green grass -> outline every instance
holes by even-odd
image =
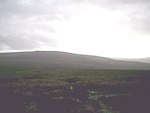
[[[8,87],[10,86],[14,88],[16,90],[13,92],[17,92],[24,89],[26,94],[30,91],[26,91],[27,87],[28,88],[31,90],[35,87],[37,86],[41,88],[48,87],[70,86],[73,85],[87,85],[92,84],[101,85],[105,85],[109,86],[114,85],[134,84],[142,82],[140,78],[141,77],[143,76],[143,73],[150,73],[150,71],[132,70],[68,70],[40,70],[28,69],[24,69],[12,68],[11,70],[7,69],[0,69],[0,78],[4,78],[8,79],[8,82],[0,83],[0,85],[2,85]]]

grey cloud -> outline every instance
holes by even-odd
[[[98,1],[98,0],[94,0],[93,2],[95,1],[95,3],[101,7],[109,8],[110,9],[116,11],[122,11],[126,13],[126,18],[122,19],[126,21],[131,28],[135,31],[139,33],[148,34],[150,34],[150,18],[149,20],[150,16],[150,0],[102,0]],[[91,3],[92,1],[93,0],[89,0]]]
[[[55,29],[51,26],[51,22],[54,20],[59,20],[66,17],[72,13],[72,12],[68,10],[64,10],[63,7],[67,7],[67,6],[76,4],[77,5],[81,3],[82,4],[90,3],[91,4],[97,5],[102,8],[108,8],[115,11],[124,11],[128,14],[126,14],[127,18],[125,20],[135,31],[148,34],[150,33],[150,18],[149,20],[150,14],[150,1],[148,0],[0,0],[0,50],[5,49],[3,48],[8,48],[16,50],[27,49],[35,49],[42,45],[43,44],[47,46],[51,46],[51,47],[55,46],[57,42],[52,38],[54,32],[55,34]]]
[[[29,39],[23,38],[19,38],[23,36],[20,35],[16,36],[8,35],[2,36],[1,34],[0,38],[1,42],[0,40],[0,46],[2,49],[4,45],[5,46],[14,50],[20,50],[29,49],[36,48],[36,46],[37,44],[38,46],[37,41],[34,40],[33,42],[33,40],[28,38]]]
[[[38,49],[39,47],[44,45],[45,46],[55,46],[55,41],[51,40],[50,40],[47,38],[37,35],[38,36],[33,35],[32,37],[32,35],[18,34],[6,34],[4,35],[0,35],[0,48],[2,51],[4,47],[5,49],[20,50],[27,50]],[[5,48],[6,47],[8,48]]]
[[[56,43],[57,43],[51,36],[54,32],[54,31],[51,27],[47,22],[43,21],[37,17],[38,18],[32,19],[28,19],[30,20],[24,19],[25,20],[16,18],[16,20],[14,19],[7,19],[5,22],[3,19],[3,23],[0,23],[3,26],[0,26],[0,49],[4,48],[5,46],[11,49],[16,50],[24,50],[37,49],[41,46],[43,45],[46,46],[55,47]]]
[[[150,10],[150,3],[146,4],[148,3],[142,3],[140,4],[135,4],[137,5],[132,4],[132,5],[125,6],[126,9],[130,9],[128,11],[128,15],[126,15],[130,18],[129,23],[130,25],[133,29],[134,30],[140,33],[146,34],[150,34],[150,25],[149,27],[150,23],[150,18],[149,20],[150,16],[150,12],[149,14]]]
[[[58,12],[58,10],[56,6],[57,5],[50,4],[52,3],[46,4],[38,2],[38,0],[37,1],[32,3],[32,2],[27,3],[29,4],[25,3],[22,3],[20,2],[24,0],[7,0],[4,2],[0,3],[0,14],[7,17],[12,17],[10,16],[15,15],[25,17],[37,15],[44,15],[48,13],[52,15],[54,18],[54,14],[55,16]],[[33,0],[27,0],[30,1],[35,1]]]
[[[42,0],[0,0],[0,46],[0,50],[7,49],[17,50],[32,49],[37,49],[41,46],[44,46],[55,47],[57,42],[51,36],[55,31],[51,26],[50,22],[53,20],[61,19],[59,15],[62,13],[58,10],[58,6],[47,1],[47,4],[46,2],[42,2]]]
[[[95,3],[93,2],[98,3],[104,4],[102,3],[109,4],[132,4],[141,3],[145,3],[150,2],[149,0],[74,0],[74,2],[92,2]]]
[[[150,0],[73,0],[74,2],[81,3],[88,3],[96,5],[100,7],[100,8],[104,8],[109,9],[114,11],[118,11],[126,13],[126,18],[122,18],[123,22],[127,23],[133,30],[137,32],[146,34],[150,34],[150,18],[149,20],[150,14]]]

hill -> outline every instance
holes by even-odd
[[[145,63],[129,61],[117,60],[109,58],[95,56],[85,55],[74,54],[65,52],[51,51],[46,51],[48,52],[42,51],[37,51],[33,52],[27,52],[9,53],[0,53],[0,68],[8,67],[12,67],[21,68],[21,67],[26,68],[34,68],[38,69],[39,68],[58,69],[145,69],[150,69],[150,65],[149,63]]]

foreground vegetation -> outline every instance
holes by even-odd
[[[150,100],[149,101],[150,93],[150,71],[146,70],[54,70],[56,69],[51,70],[47,70],[41,69],[42,70],[26,69],[21,69],[13,68],[9,69],[1,68],[0,71],[0,112],[7,113],[52,113],[50,112],[57,113],[143,113],[150,112],[149,108]]]

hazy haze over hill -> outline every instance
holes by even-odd
[[[148,58],[141,58],[137,59],[139,58],[131,59],[124,59],[126,58],[122,59],[119,60],[132,61],[141,62],[150,63],[150,57],[146,57]]]

